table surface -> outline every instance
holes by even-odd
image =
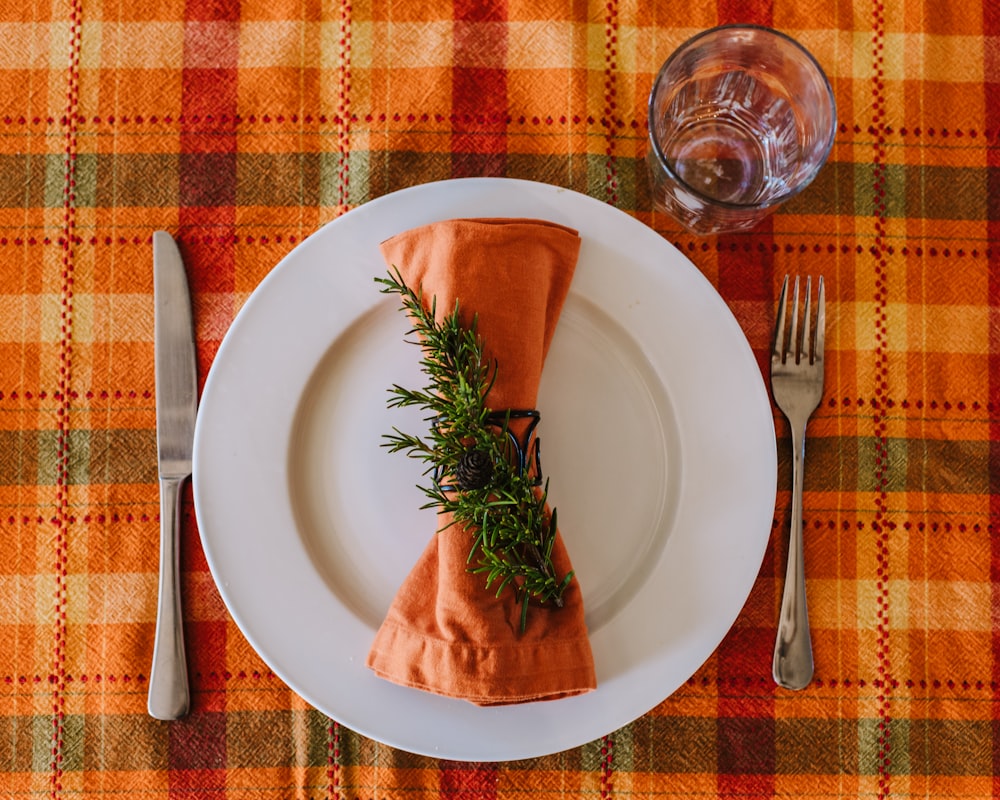
[[[56,2],[0,3],[0,646],[0,782],[5,796],[318,798],[712,796],[988,797],[998,789],[1000,657],[1000,31],[1000,7],[986,0],[919,3],[696,0],[688,4],[574,1],[302,0],[153,0],[141,3]],[[190,491],[184,496],[182,568],[193,709],[182,722],[155,722],[144,713],[156,604],[157,520],[150,232],[163,227],[178,236],[192,283],[202,380],[239,308],[278,261],[322,224],[376,197],[406,186],[465,175],[529,178],[581,191],[632,214],[679,248],[720,291],[765,368],[777,289],[784,274],[824,274],[828,292],[827,392],[810,428],[805,514],[808,587],[816,657],[816,680],[801,693],[777,689],[769,676],[791,499],[788,427],[776,413],[780,469],[771,543],[746,607],[715,653],[677,692],[634,722],[578,749],[521,762],[470,764],[419,757],[370,741],[310,707],[270,672],[228,617],[201,551]],[[645,99],[658,66],[688,35],[731,20],[779,27],[807,45],[828,72],[838,103],[838,131],[830,159],[813,185],[752,233],[697,239],[651,208],[645,173]]]

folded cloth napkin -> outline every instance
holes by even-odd
[[[443,529],[434,535],[397,594],[375,638],[366,663],[377,675],[394,682],[487,706],[572,696],[595,689],[596,680],[578,579],[574,578],[563,594],[564,606],[534,604],[528,611],[526,629],[521,631],[520,605],[513,592],[505,589],[500,598],[485,588],[485,577],[469,573],[467,560],[473,536],[459,524],[447,528],[447,514],[438,518]],[[438,316],[453,312],[457,300],[465,326],[478,313],[478,329],[488,361],[498,363],[498,376],[486,400],[490,410],[534,409],[544,361],[576,266],[580,240],[576,231],[553,223],[523,219],[460,219],[436,223],[402,233],[381,244],[383,257],[428,304],[436,297]],[[559,531],[552,558],[560,578],[572,568]]]

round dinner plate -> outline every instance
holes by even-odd
[[[631,216],[595,199],[550,185],[509,179],[472,178],[420,185],[366,203],[324,226],[288,254],[254,291],[226,335],[206,381],[196,425],[193,484],[200,533],[211,572],[237,625],[268,666],[310,704],[360,734],[411,752],[456,760],[508,760],[549,754],[586,743],[630,722],[664,700],[704,663],[733,624],[756,578],[769,537],[777,484],[773,416],[759,367],[739,325],[710,283],[678,250]],[[416,434],[425,429],[418,409],[389,410],[389,386],[423,387],[418,348],[405,342],[408,326],[396,296],[383,296],[373,278],[387,274],[377,245],[402,230],[454,217],[530,217],[562,223],[581,231],[579,264],[549,352],[539,392],[543,466],[584,598],[598,681],[597,691],[561,700],[486,708],[392,684],[374,676],[364,665],[374,634],[397,589],[436,529],[434,510],[422,510],[421,465],[379,446],[393,426]]]

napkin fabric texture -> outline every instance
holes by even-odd
[[[520,604],[508,589],[499,597],[485,587],[485,577],[469,573],[467,561],[473,535],[441,514],[439,527],[397,594],[375,638],[366,663],[377,675],[397,683],[487,706],[558,698],[583,693],[596,688],[593,660],[585,623],[581,589],[575,577],[564,593],[564,607],[531,604],[524,632],[520,630]],[[491,410],[534,409],[543,365],[576,265],[581,240],[576,231],[553,223],[523,219],[458,219],[435,223],[399,234],[381,245],[386,264],[397,268],[410,288],[422,291],[427,308],[435,297],[438,316],[450,314],[458,301],[463,324],[468,325],[475,313],[487,360],[498,363],[498,376],[486,400]],[[552,558],[560,577],[571,569],[570,559],[559,531]],[[401,536],[423,535],[417,531],[402,531]]]

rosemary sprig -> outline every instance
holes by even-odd
[[[561,578],[556,574],[551,557],[557,528],[556,510],[546,511],[548,484],[537,492],[532,478],[512,463],[507,449],[509,416],[500,427],[490,423],[487,397],[497,375],[498,367],[485,361],[483,343],[477,333],[478,316],[466,327],[461,324],[458,304],[438,322],[435,297],[426,309],[421,290],[411,290],[395,267],[386,278],[376,278],[382,293],[400,295],[403,309],[414,324],[408,335],[417,334],[417,340],[407,340],[422,347],[421,371],[429,378],[426,388],[413,390],[393,384],[388,402],[389,408],[418,407],[428,412],[429,431],[426,437],[405,433],[394,427],[383,443],[391,452],[402,452],[425,463],[429,485],[419,487],[429,500],[422,508],[436,507],[439,513],[450,513],[454,522],[472,535],[467,563],[469,571],[485,576],[485,588],[500,596],[507,588],[515,593],[521,605],[521,629],[525,627],[530,600],[562,606],[562,595],[574,576],[571,571]],[[486,479],[462,484],[463,461],[473,453],[488,464]]]

